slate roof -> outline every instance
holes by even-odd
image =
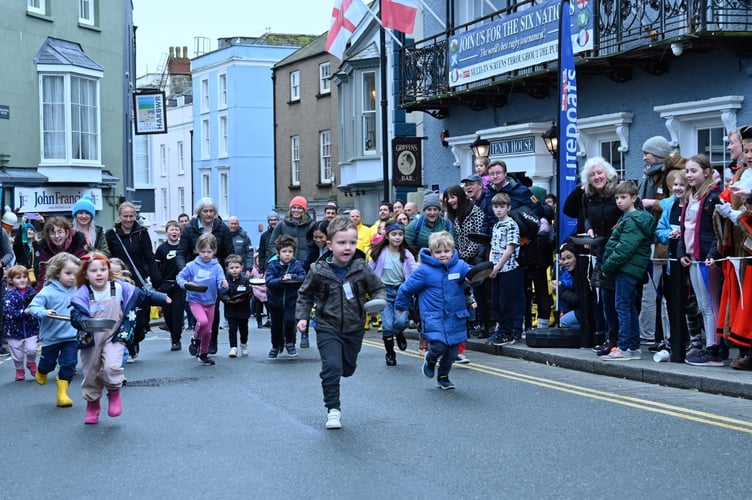
[[[35,64],[42,65],[71,65],[86,69],[97,71],[104,71],[104,68],[92,58],[85,54],[80,44],[52,37],[48,37],[43,44],[33,59]]]

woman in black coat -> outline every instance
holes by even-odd
[[[210,233],[214,235],[217,241],[216,259],[224,269],[226,257],[235,252],[229,228],[218,215],[216,205],[210,197],[202,197],[196,204],[194,216],[183,228],[180,239],[177,257],[178,270],[182,270],[185,265],[196,257],[195,247],[199,237],[203,234]],[[209,354],[217,354],[217,339],[220,320],[220,301],[217,299],[212,327],[212,332],[209,350]]]
[[[119,216],[114,227],[106,232],[106,240],[112,257],[120,258],[130,269],[137,287],[142,288],[148,283],[154,288],[158,288],[161,284],[161,278],[153,251],[152,241],[147,229],[136,222],[137,212],[136,207],[130,202],[126,201],[119,206],[118,211]],[[144,338],[149,325],[149,308],[142,308],[138,314],[134,331],[133,344],[128,346],[129,352],[129,362],[137,357],[140,343]]]

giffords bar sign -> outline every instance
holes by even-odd
[[[74,204],[84,195],[88,194],[93,198],[96,210],[102,210],[102,193],[100,188],[82,188],[62,186],[60,187],[41,187],[30,188],[16,187],[14,191],[14,205],[20,213],[33,212],[39,212],[43,213],[56,212],[70,212]]]

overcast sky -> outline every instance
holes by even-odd
[[[168,52],[170,46],[188,46],[189,57],[194,57],[194,37],[208,37],[210,41],[209,51],[217,48],[216,38],[235,36],[259,36],[270,28],[270,32],[319,35],[328,29],[334,0],[133,0],[134,23],[137,27],[137,76],[156,71],[162,54]]]

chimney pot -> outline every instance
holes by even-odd
[[[170,46],[169,49],[169,56],[170,58],[174,57],[174,47]]]
[[[188,59],[188,48],[187,46],[183,46],[183,58]]]

